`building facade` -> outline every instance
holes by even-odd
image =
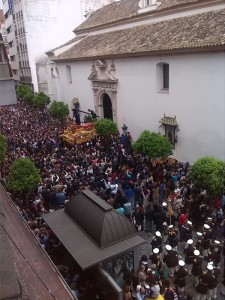
[[[32,85],[35,91],[46,88],[43,82],[47,81],[43,77],[45,74],[42,68],[43,62],[46,58],[44,53],[50,48],[56,47],[59,44],[65,42],[74,36],[72,31],[76,25],[80,23],[81,19],[81,9],[79,1],[69,0],[59,0],[55,1],[49,0],[41,1],[19,0],[3,0],[3,9],[5,18],[5,22],[9,47],[9,52],[14,79],[24,83]]]
[[[8,57],[5,45],[1,33],[0,36],[0,106],[14,104],[18,103],[17,102],[15,88],[13,77],[9,63]]]
[[[3,11],[4,10],[0,9],[0,33],[2,34],[2,38],[4,42],[6,49],[7,51],[8,49],[7,34],[5,26],[5,23]]]
[[[121,1],[108,5],[91,14],[88,19],[75,29],[77,38],[76,42],[51,52],[48,57],[56,63],[53,73],[57,74],[57,81],[53,78],[59,98],[70,105],[73,98],[80,99],[81,110],[94,109],[99,116],[112,118],[121,128],[125,123],[135,140],[144,129],[158,132],[169,137],[174,146],[174,156],[179,160],[192,162],[201,156],[212,155],[225,160],[225,92],[224,88],[225,74],[225,6],[224,1],[208,1],[184,0],[179,2],[166,0],[156,1],[121,0]]]

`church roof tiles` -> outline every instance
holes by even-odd
[[[75,32],[96,27],[99,26],[108,24],[126,19],[140,15],[138,12],[139,8],[139,4],[140,0],[122,0],[105,6],[91,13],[91,15],[81,24],[75,29]],[[203,0],[160,0],[160,4],[157,8],[152,11],[147,12],[147,14],[151,14],[155,12],[155,11],[159,11],[188,5],[192,3],[197,3]]]
[[[71,48],[54,59],[57,60],[78,60],[108,57],[110,58],[127,56],[150,55],[169,52],[170,53],[178,53],[184,50],[189,51],[194,49],[199,50],[200,48],[217,47],[225,46],[225,9],[221,9],[202,13],[144,25],[141,25],[125,29],[112,31],[106,33],[91,35],[87,36]]]

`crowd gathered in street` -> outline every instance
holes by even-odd
[[[216,299],[218,294],[225,295],[224,250],[225,220],[225,195],[213,199],[208,196],[206,191],[198,191],[190,180],[191,166],[187,163],[179,162],[174,159],[160,160],[152,160],[146,155],[134,153],[132,149],[130,133],[113,135],[106,143],[102,138],[95,136],[87,143],[70,145],[65,143],[60,136],[65,128],[65,124],[49,115],[47,111],[35,109],[20,101],[17,105],[8,106],[0,108],[0,132],[7,138],[7,155],[6,160],[1,170],[1,183],[5,186],[12,163],[18,158],[25,157],[31,158],[41,175],[41,181],[34,193],[11,193],[11,197],[23,217],[33,231],[35,236],[54,262],[78,299],[94,299],[96,292],[92,284],[77,270],[65,264],[62,259],[63,248],[60,242],[42,219],[42,215],[64,207],[67,202],[77,193],[88,188],[113,207],[119,213],[130,219],[139,234],[145,233],[151,245],[152,251],[141,256],[138,270],[129,270],[124,276],[124,300],[136,299],[140,300],[155,299],[183,299],[206,300]],[[191,289],[189,283],[191,279]]]

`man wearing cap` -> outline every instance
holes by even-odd
[[[213,240],[215,241],[210,245],[210,250],[208,256],[209,263],[211,261],[215,261],[218,267],[220,267],[221,257],[222,251],[222,247],[221,243],[217,240]]]
[[[160,263],[159,249],[158,248],[154,248],[156,249],[153,249],[153,253],[149,256],[149,260],[151,260],[151,263],[157,266],[158,267]]]
[[[194,249],[194,256],[192,268],[192,275],[194,276],[195,280],[194,285],[197,285],[198,279],[198,278],[202,273],[202,265],[203,259],[201,255],[200,257],[200,251],[196,249],[195,251]]]
[[[190,239],[192,239],[192,236],[193,226],[191,221],[187,221],[187,222],[184,226],[184,241],[186,242]]]
[[[188,270],[188,274],[191,275],[191,271],[194,257],[194,253],[195,247],[193,245],[193,240],[191,239],[190,238],[187,242],[187,246],[184,250],[184,254],[186,254],[185,258],[185,262],[187,265]]]
[[[178,243],[177,235],[178,231],[176,229],[175,230],[173,225],[172,225],[169,226],[168,239],[168,244],[176,251],[177,251],[177,247]]]
[[[210,244],[211,233],[210,226],[208,224],[204,224],[203,229],[203,233],[202,231],[203,237],[203,242],[202,246],[203,252],[203,256],[204,258],[207,257],[208,253],[208,251]]]
[[[168,226],[167,222],[164,222],[163,225],[163,242],[166,243],[168,236]]]
[[[216,299],[217,297],[217,292],[218,278],[220,273],[220,269],[214,265],[213,266],[213,262],[211,262],[207,265],[212,265],[213,267],[212,273],[214,277],[214,279],[210,281],[208,288],[209,288],[207,294],[207,299]]]
[[[159,249],[159,254],[162,253],[162,237],[160,232],[158,231],[156,231],[154,236],[153,237],[151,244],[152,246],[152,253],[154,249],[157,248]]]
[[[212,273],[213,267],[212,265],[207,265],[207,270],[206,272],[202,272],[204,273],[198,277],[198,281],[195,289],[196,293],[195,298],[193,299],[198,300],[206,300],[209,287],[210,282],[214,280],[215,277],[214,276]]]
[[[213,237],[213,233],[216,227],[214,222],[213,221],[212,217],[208,217],[206,221],[205,220],[205,224],[209,225],[210,229],[211,229],[210,232],[210,239],[212,242]]]
[[[179,260],[179,268],[175,271],[174,276],[175,277],[174,284],[175,285],[179,288],[178,289],[179,292],[184,291],[184,289],[186,285],[186,277],[188,274],[188,270],[183,266],[185,266],[185,262],[183,260]]]
[[[174,276],[175,267],[178,265],[178,254],[175,250],[174,251],[170,245],[166,245],[166,251],[163,260],[166,264],[169,269],[169,276],[173,278]]]
[[[201,232],[197,232],[197,240],[195,246],[196,249],[200,251],[200,254],[202,254],[202,246],[204,238],[203,239],[203,234]]]

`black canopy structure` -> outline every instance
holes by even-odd
[[[116,256],[137,246],[145,242],[145,240],[140,237],[131,222],[124,216],[116,212],[110,205],[90,191],[86,190],[78,194],[66,204],[65,208],[45,215],[43,217],[45,221],[54,232],[58,238],[80,266],[84,270],[110,258]]]

